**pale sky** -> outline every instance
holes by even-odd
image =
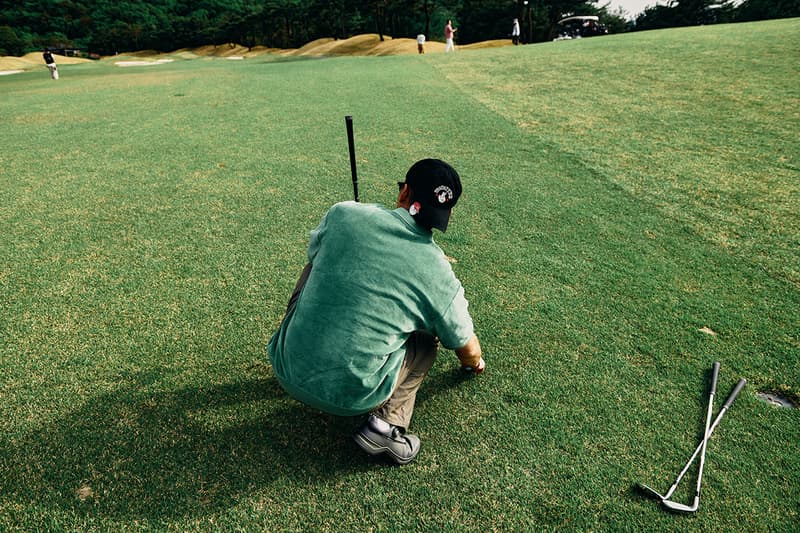
[[[643,12],[646,7],[651,7],[657,5],[667,5],[671,2],[667,0],[599,0],[596,5],[598,6],[602,6],[609,2],[609,11],[614,12],[621,6],[626,11],[628,19],[633,19],[638,15]],[[734,0],[730,3],[736,7],[741,4],[743,0]],[[720,0],[719,3],[723,3],[723,0]]]
[[[622,7],[627,13],[627,18],[634,18],[639,14],[647,7],[653,6],[659,4],[666,4],[665,0],[610,0],[609,12],[615,12],[618,7]],[[596,5],[601,6],[606,4],[609,0],[600,0]]]

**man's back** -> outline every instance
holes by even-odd
[[[445,346],[453,348],[463,346],[473,333],[462,288],[440,248],[433,241],[431,232],[421,228],[404,209],[389,210],[379,206],[345,202],[333,206],[311,236],[309,259],[313,267],[296,304],[270,342],[269,350],[273,366],[284,387],[300,400],[335,414],[351,415],[368,411],[390,396],[403,360],[405,342],[412,331],[425,330],[439,337]]]

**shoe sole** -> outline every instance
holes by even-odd
[[[367,453],[372,456],[380,455],[385,453],[393,459],[397,464],[404,465],[412,461],[417,456],[415,455],[409,458],[399,457],[388,447],[380,445],[369,439],[360,433],[353,434],[354,441]]]

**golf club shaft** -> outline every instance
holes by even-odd
[[[709,398],[704,435],[701,445],[702,449],[700,457],[700,462],[694,503],[695,509],[699,503],[701,484],[707,447],[713,409],[713,402],[716,390],[719,370],[720,365],[719,362],[714,362],[712,372],[712,384]]]
[[[355,202],[359,202],[358,183],[355,152],[353,126],[353,117],[349,115],[345,117],[347,134],[348,139],[349,153],[351,172]]]
[[[727,399],[719,413],[705,435],[704,442],[708,440],[730,406],[744,387],[746,383],[746,379],[742,378],[737,384]],[[681,480],[703,448],[703,442],[701,442],[696,449],[678,476],[673,484],[663,498],[664,500],[668,500],[677,487]]]

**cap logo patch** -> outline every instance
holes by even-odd
[[[414,216],[420,212],[421,206],[419,202],[415,202],[409,207],[409,211],[410,215]]]
[[[444,204],[453,199],[453,194],[452,190],[448,187],[444,185],[439,185],[434,191],[437,200],[440,204]]]

